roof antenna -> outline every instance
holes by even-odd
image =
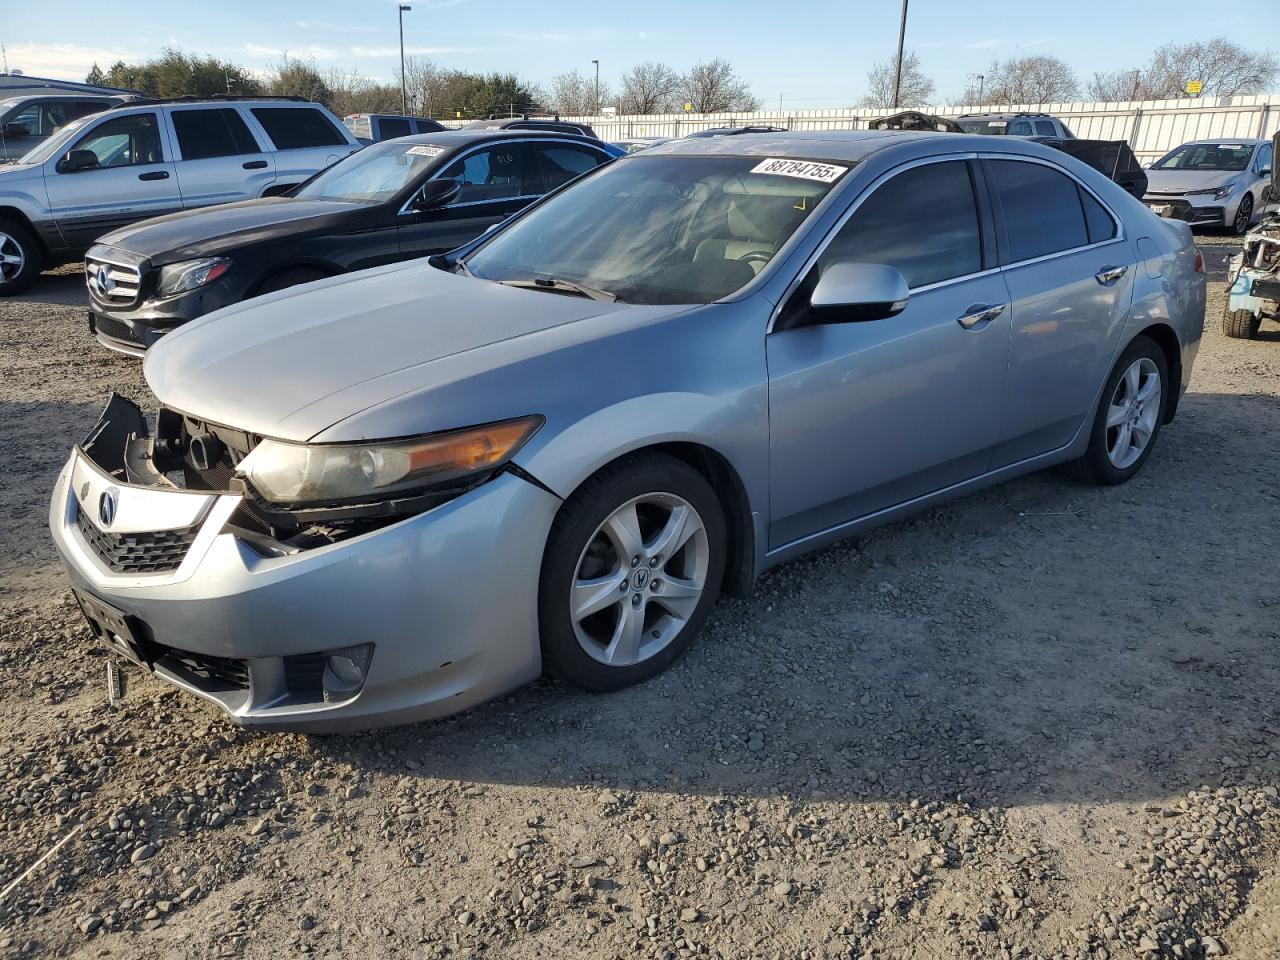
[[[0,44],[0,56],[3,60],[3,73],[8,74],[7,53],[3,44]]]

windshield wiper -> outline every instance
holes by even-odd
[[[587,297],[598,301],[615,302],[619,299],[616,294],[584,285],[576,282],[550,277],[537,277],[529,280],[514,279],[494,281],[508,286],[527,289],[537,289],[546,291]]]

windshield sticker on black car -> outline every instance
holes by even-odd
[[[409,148],[406,152],[407,155],[430,157],[435,157],[440,155],[445,152],[444,148],[430,145],[416,145]]]
[[[794,177],[830,183],[847,171],[848,167],[843,165],[777,158],[768,158],[751,169],[752,173]]]

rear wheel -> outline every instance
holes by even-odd
[[[639,454],[622,459],[589,479],[561,508],[549,537],[542,568],[539,603],[540,632],[545,666],[555,678],[591,691],[612,691],[643,681],[662,671],[689,647],[716,601],[723,573],[726,542],[724,523],[718,499],[706,479],[685,463],[661,454]]]
[[[287,268],[267,278],[258,288],[255,295],[262,295],[275,292],[304,283],[308,283],[325,278],[328,274],[313,268],[302,268]]]
[[[1254,339],[1257,335],[1261,322],[1261,317],[1248,310],[1233,310],[1226,308],[1223,315],[1222,328],[1224,335],[1231,338],[1246,339]]]
[[[1084,456],[1066,466],[1069,473],[1084,481],[1106,485],[1120,484],[1129,480],[1139,471],[1153,448],[1164,418],[1166,387],[1168,379],[1167,361],[1161,348],[1149,338],[1139,335],[1126,349],[1109,376],[1092,429],[1088,448]]]
[[[0,296],[15,295],[27,289],[40,273],[43,257],[38,241],[24,226],[9,220],[0,219]]]

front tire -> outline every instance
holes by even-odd
[[[0,219],[0,297],[19,294],[31,286],[40,272],[43,260],[43,253],[37,240],[24,226],[13,221]]]
[[[1250,340],[1256,338],[1261,324],[1261,317],[1248,310],[1232,310],[1225,307],[1222,322],[1223,334],[1230,338]]]
[[[1085,455],[1078,460],[1065,465],[1068,472],[1082,481],[1104,485],[1114,485],[1126,482],[1138,473],[1153,449],[1164,418],[1168,378],[1168,364],[1162,349],[1147,336],[1138,336],[1125,350],[1108,377],[1091,431],[1090,441]]]
[[[1252,194],[1246,194],[1241,200],[1231,226],[1234,235],[1244,235],[1248,230],[1252,220],[1253,206]]]
[[[594,692],[614,691],[643,681],[661,672],[688,649],[718,597],[724,569],[727,538],[721,506],[709,482],[688,464],[663,454],[641,453],[624,458],[593,475],[561,507],[549,536],[542,565],[539,598],[539,622],[544,665],[550,674],[563,682]]]

